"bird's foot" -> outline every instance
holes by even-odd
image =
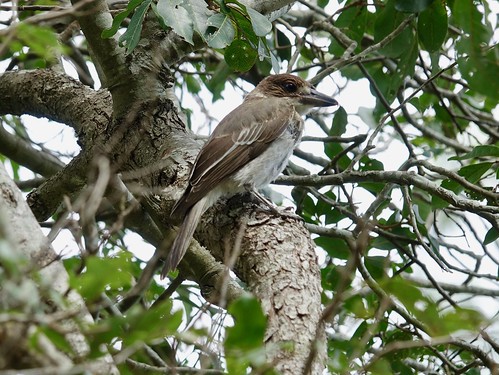
[[[296,220],[303,221],[303,218],[293,212],[289,211],[294,209],[291,207],[279,208],[255,190],[251,191],[255,197],[262,203],[273,213],[277,216],[290,218]]]
[[[293,207],[287,207],[281,208],[274,206],[267,206],[267,208],[266,209],[262,208],[260,210],[267,213],[270,211],[273,215],[281,217],[293,219],[293,220],[304,221],[302,217],[295,213],[289,210],[293,210]]]
[[[300,216],[294,212],[293,213],[294,208],[292,207],[285,207],[281,209],[274,207],[276,215],[292,219],[300,221],[304,221],[304,219]]]

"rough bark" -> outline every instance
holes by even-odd
[[[292,218],[276,216],[268,212],[266,207],[257,205],[251,201],[251,195],[235,197],[224,203],[216,205],[203,220],[196,233],[196,238],[212,252],[216,258],[230,265],[239,278],[247,284],[248,289],[258,297],[268,318],[268,324],[265,342],[268,347],[275,349],[269,351],[268,358],[282,374],[301,374],[312,346],[317,347],[317,355],[312,367],[312,374],[321,374],[325,358],[325,343],[324,324],[321,320],[321,278],[313,243],[302,222]],[[317,326],[322,327],[320,336],[316,337]],[[236,261],[231,260],[235,254],[239,254]]]
[[[43,282],[37,283],[40,296],[47,296],[47,287],[59,294],[60,298],[67,294],[69,306],[62,304],[55,300],[44,300],[57,312],[68,312],[68,317],[75,315],[80,322],[92,322],[92,317],[86,309],[84,301],[77,293],[69,288],[68,276],[62,264],[57,260],[58,256],[54,251],[26,203],[20,191],[9,177],[3,166],[0,163],[0,207],[1,225],[0,238],[8,243],[12,249],[18,252],[31,261],[33,267],[39,271],[39,277]],[[61,319],[60,323],[72,331],[66,335],[66,339],[74,352],[74,357],[65,354],[50,346],[50,341],[40,335],[38,345],[44,349],[42,354],[33,349],[31,344],[27,344],[31,335],[35,333],[35,318],[32,322],[28,321],[4,324],[0,327],[2,344],[0,346],[4,348],[3,365],[12,365],[11,361],[22,358],[23,364],[28,367],[49,366],[60,366],[61,370],[73,367],[76,359],[87,355],[89,348],[84,335],[79,332],[78,325],[71,319]],[[110,356],[105,356],[100,360],[95,362],[90,367],[94,373],[103,374],[117,373]],[[12,348],[8,353],[4,352],[8,348]],[[14,342],[16,350],[12,350]]]
[[[0,114],[20,115],[27,114],[37,117],[45,117],[50,120],[62,123],[71,127],[78,133],[86,133],[79,138],[83,140],[93,139],[92,132],[98,130],[102,131],[109,122],[112,114],[111,99],[110,93],[106,90],[95,91],[66,75],[50,70],[38,70],[7,72],[0,75],[0,91],[2,100],[0,100]]]
[[[304,365],[312,347],[318,346],[318,355],[312,368],[312,374],[321,374],[325,358],[325,336],[324,325],[321,319],[321,297],[320,272],[310,235],[301,223],[291,219],[273,217],[268,220],[265,216],[263,221],[256,216],[248,220],[240,257],[235,268],[247,281],[249,289],[260,297],[265,312],[269,317],[265,343],[270,347],[275,345],[280,346],[285,343],[291,343],[293,350],[281,350],[269,353],[270,360],[282,374],[300,374],[304,372]],[[317,325],[322,327],[320,336],[316,337]]]

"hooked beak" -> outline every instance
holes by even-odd
[[[301,103],[308,106],[319,107],[326,107],[331,106],[338,105],[338,102],[333,98],[318,91],[314,88],[312,88],[309,94],[303,95],[300,100]]]

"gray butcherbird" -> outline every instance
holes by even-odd
[[[193,166],[185,192],[172,208],[172,214],[184,218],[165,262],[161,277],[164,278],[170,270],[176,268],[186,251],[202,214],[221,197],[248,191],[254,192],[270,183],[282,172],[295,147],[301,138],[304,125],[301,115],[306,114],[311,108],[338,105],[336,100],[319,92],[308,82],[296,76],[288,74],[279,74],[266,77],[245,98],[242,104],[226,116],[215,129],[200,151]]]

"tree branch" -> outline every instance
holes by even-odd
[[[410,172],[394,171],[364,171],[360,172],[354,171],[349,171],[333,175],[323,176],[314,175],[306,176],[280,176],[274,183],[282,185],[307,186],[312,186],[341,185],[345,183],[366,182],[378,182],[385,183],[389,182],[401,185],[414,185],[432,194],[441,198],[454,206],[474,213],[488,220],[495,228],[499,228],[499,207],[484,205],[477,201],[461,197],[450,191],[416,174]]]
[[[124,85],[129,77],[129,73],[125,59],[125,52],[123,47],[120,47],[116,36],[109,38],[102,38],[101,33],[112,26],[112,19],[106,0],[73,0],[72,3],[75,7],[82,2],[86,3],[75,16],[79,23],[90,47],[89,51],[95,64],[103,86],[110,88],[110,90],[115,96],[115,90],[119,91],[129,89],[128,85]]]
[[[111,97],[106,90],[96,91],[65,75],[46,69],[41,70],[6,72],[0,75],[0,114],[22,115],[27,114],[37,117],[44,117],[71,126],[78,133],[84,133],[80,140],[84,141],[86,137],[93,138],[97,128],[103,129],[108,125],[111,115],[110,107]],[[30,90],[25,90],[28,85]]]
[[[36,220],[33,216],[21,193],[6,173],[4,167],[0,163],[0,185],[2,191],[0,195],[0,210],[1,220],[7,220],[6,225],[2,224],[0,228],[9,228],[8,232],[3,229],[0,236],[7,239],[12,247],[23,256],[32,261],[39,274],[36,280],[43,280],[42,284],[36,285],[40,290],[40,295],[44,295],[43,288],[47,285],[62,298],[67,295],[68,305],[73,309],[77,308],[79,318],[84,322],[91,322],[92,318],[86,309],[84,301],[78,294],[69,288],[68,276],[58,256],[51,247]],[[79,327],[73,320],[65,319],[60,322],[70,329],[71,334],[66,335],[66,339],[70,345],[75,357],[83,357],[88,354],[89,348],[85,339],[79,331]],[[110,373],[116,373],[116,369],[109,361],[109,357],[104,356],[96,362],[100,365],[93,370],[97,373],[105,374]],[[50,308],[64,313],[69,311],[64,303],[53,302]],[[73,316],[72,310],[69,316]]]
[[[63,168],[64,164],[59,159],[46,152],[34,149],[30,143],[10,133],[0,124],[0,153],[11,159],[17,163],[28,168],[32,171],[46,177],[53,175]]]

